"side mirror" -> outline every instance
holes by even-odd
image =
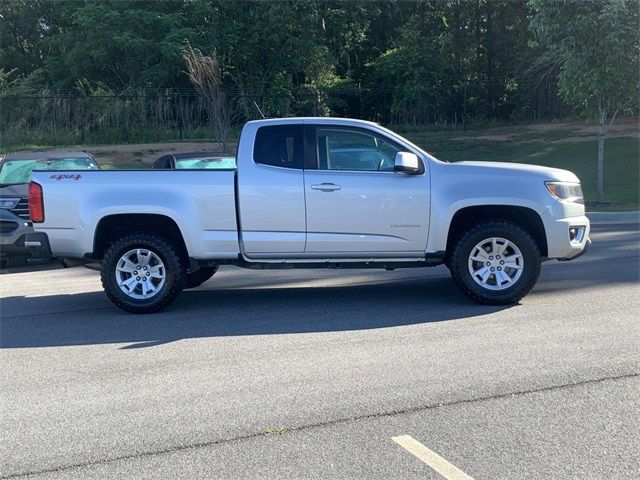
[[[394,163],[394,171],[409,174],[415,174],[419,173],[420,169],[420,162],[419,158],[415,154],[407,152],[397,152]]]

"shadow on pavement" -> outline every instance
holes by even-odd
[[[158,314],[138,316],[121,311],[111,304],[101,291],[68,295],[38,296],[15,296],[2,299],[0,315],[0,348],[18,348],[119,343],[128,344],[124,349],[152,346],[189,338],[306,333],[373,329],[463,319],[493,313],[509,307],[491,307],[474,304],[462,295],[448,276],[417,276],[410,278],[384,280],[374,283],[343,286],[294,286],[301,278],[280,279],[272,289],[268,283],[250,281],[237,288],[218,288],[215,280],[197,290],[185,291],[169,309]],[[568,263],[550,262],[544,266],[541,278],[531,297],[578,292],[581,296],[589,290],[618,285],[638,285],[640,281],[640,247],[637,226],[616,232],[601,231],[591,250],[584,257]]]
[[[0,265],[0,275],[3,275],[15,273],[20,273],[41,271],[61,269],[64,267],[57,261],[50,261],[45,263],[31,264],[28,261],[28,257],[22,256],[9,256],[2,259],[4,260]]]
[[[134,344],[122,348],[134,348],[157,345],[187,338],[227,336],[284,334],[372,329],[462,319],[498,311],[505,307],[492,307],[476,305],[461,295],[449,278],[426,278],[358,286],[286,288],[204,289],[184,292],[167,311],[151,315],[134,315],[123,312],[111,305],[102,292],[46,297],[11,297],[3,299],[3,303],[20,302],[20,312],[43,311],[42,302],[63,301],[67,311],[53,314],[49,313],[8,316],[2,319],[0,330],[0,348],[17,348],[118,343]]]

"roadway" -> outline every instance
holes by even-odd
[[[388,271],[330,270],[252,271],[226,267],[201,288],[185,292],[166,312],[137,317],[116,309],[102,293],[98,273],[82,268],[11,272],[0,276],[0,478],[64,479],[69,478],[338,478],[611,479],[640,477],[640,239],[637,225],[610,225],[594,228],[592,249],[576,262],[544,264],[538,287],[516,307],[490,307],[473,304],[459,293],[444,268]],[[455,469],[436,474],[438,457],[419,458],[391,438],[408,434]]]

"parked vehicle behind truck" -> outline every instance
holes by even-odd
[[[0,263],[8,256],[25,256],[29,254],[29,250],[25,244],[26,234],[33,232],[28,209],[28,186],[31,179],[31,174],[34,169],[45,170],[78,170],[99,169],[98,164],[90,153],[74,151],[24,151],[26,152],[8,153],[0,158]]]
[[[193,170],[204,169],[233,169],[236,167],[235,162],[235,157],[228,153],[214,152],[182,152],[178,153],[171,153],[163,155],[153,162],[151,169],[189,169]]]
[[[82,171],[57,174],[36,171],[30,187],[29,207],[37,233],[29,236],[32,245],[50,246],[53,255],[101,263],[101,277],[106,294],[117,306],[134,313],[156,312],[171,303],[183,288],[196,286],[211,277],[220,265],[235,265],[248,268],[385,268],[424,267],[446,264],[461,291],[478,303],[504,304],[518,301],[532,289],[539,277],[541,262],[550,259],[570,260],[582,254],[589,245],[589,222],[586,218],[579,180],[573,173],[559,169],[527,165],[481,162],[443,163],[395,133],[376,124],[358,120],[323,118],[297,118],[251,121],[243,127],[238,147],[237,169],[219,170]]]

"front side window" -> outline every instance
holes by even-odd
[[[404,150],[400,146],[376,134],[353,129],[339,128],[316,128],[316,137],[318,168],[322,170],[378,171],[393,171],[396,153]]]
[[[255,162],[259,164],[287,168],[303,169],[303,125],[276,125],[260,127],[256,134],[253,156]]]

